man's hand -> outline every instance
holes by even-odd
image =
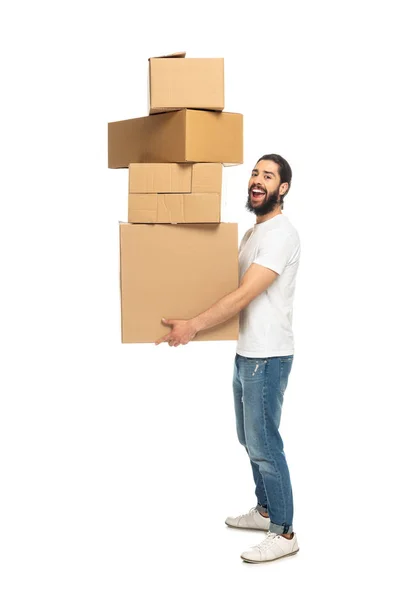
[[[182,320],[166,319],[162,318],[162,323],[171,327],[170,332],[155,342],[155,345],[158,345],[163,342],[168,342],[169,345],[176,347],[180,345],[180,344],[185,345],[195,337],[197,330],[193,324],[192,320]]]

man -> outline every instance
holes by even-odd
[[[229,517],[225,521],[228,526],[249,529],[266,530],[266,538],[259,544],[242,553],[241,558],[248,562],[265,562],[296,553],[299,549],[296,535],[293,531],[293,501],[290,477],[279,429],[283,399],[293,362],[294,344],[292,329],[292,318],[295,283],[300,257],[300,241],[297,231],[282,211],[284,199],[291,185],[292,171],[286,160],[276,153],[261,157],[253,169],[248,186],[247,209],[256,215],[256,223],[243,237],[239,250],[240,285],[236,290],[221,299],[204,312],[189,320],[163,319],[163,323],[171,327],[170,331],[155,343],[167,342],[171,347],[186,344],[200,331],[223,322],[240,312],[239,336],[235,360],[233,386],[237,433],[239,441],[245,448],[249,456],[254,477],[257,506],[244,515]]]

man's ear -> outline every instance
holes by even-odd
[[[279,190],[279,194],[282,195],[286,193],[289,187],[287,182],[281,184]]]

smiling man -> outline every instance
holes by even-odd
[[[247,209],[256,215],[256,223],[243,237],[239,250],[240,285],[238,289],[222,298],[208,309],[190,320],[162,319],[172,329],[155,343],[167,342],[171,346],[186,344],[200,331],[218,325],[240,312],[240,325],[234,367],[233,387],[237,434],[249,457],[254,478],[257,503],[248,513],[235,517],[228,517],[225,522],[230,527],[263,530],[267,532],[264,541],[242,553],[241,558],[248,562],[264,562],[294,554],[299,550],[297,537],[293,530],[293,499],[290,477],[279,429],[283,399],[292,365],[294,353],[294,341],[292,329],[293,304],[296,278],[300,257],[300,240],[296,229],[282,212],[284,198],[290,189],[292,172],[288,162],[277,153],[261,156],[253,169],[248,186]]]

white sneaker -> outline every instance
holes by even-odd
[[[275,560],[282,557],[292,555],[298,552],[299,550],[296,533],[293,535],[292,539],[288,539],[279,534],[268,531],[264,540],[259,544],[242,553],[241,557],[244,561],[252,563],[257,563]]]
[[[261,530],[268,531],[270,524],[270,517],[263,517],[256,508],[251,508],[249,512],[245,514],[241,515],[237,517],[228,517],[225,522],[228,526],[232,527],[248,529],[257,530]]]

